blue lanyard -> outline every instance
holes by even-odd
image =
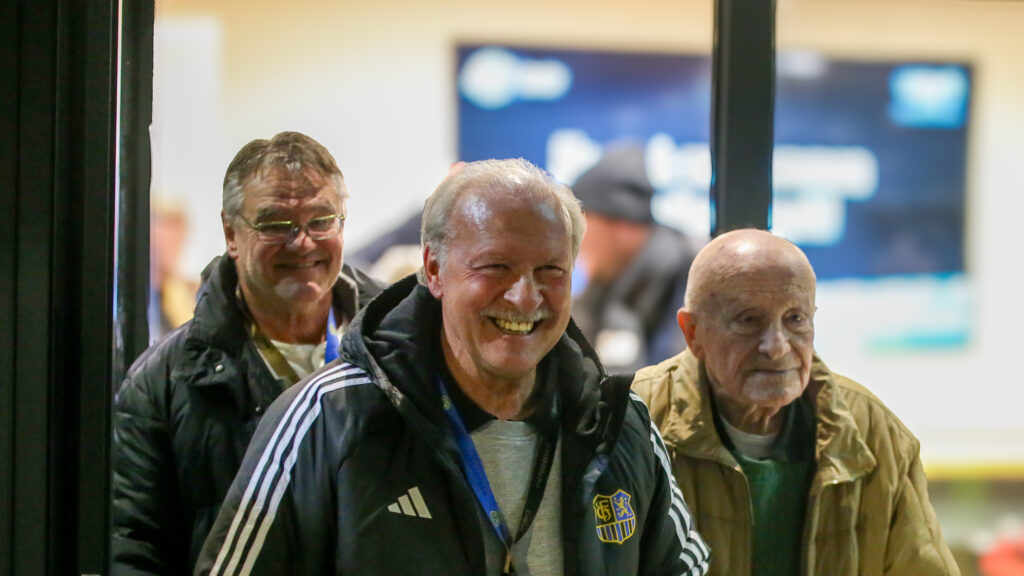
[[[506,555],[503,569],[505,574],[515,574],[512,564],[512,547],[528,530],[539,509],[557,447],[558,431],[557,424],[550,425],[551,430],[541,436],[541,446],[534,463],[523,513],[518,529],[517,536],[513,538],[491,488],[485,469],[474,444],[444,385],[442,377],[438,376],[437,383],[441,396],[442,406],[449,421],[460,455],[467,479],[486,515],[506,549]],[[551,418],[554,423],[557,412],[557,394],[551,403]]]
[[[483,465],[475,446],[445,387],[441,377],[437,377],[437,382],[440,390],[443,408],[448,419],[456,442],[467,478],[476,496],[496,533],[509,550],[513,543],[511,533],[496,501]]]
[[[335,325],[335,318],[332,306],[329,310],[329,314],[325,339],[326,343],[325,354],[325,364],[329,363],[339,358],[339,342],[338,338],[332,329]]]

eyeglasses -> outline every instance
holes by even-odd
[[[325,216],[314,218],[303,224],[297,224],[292,221],[275,221],[252,223],[245,218],[240,216],[241,220],[257,233],[257,238],[262,242],[273,245],[290,243],[296,239],[302,230],[313,240],[325,240],[338,235],[342,228],[342,224],[346,217],[344,214],[332,214]]]

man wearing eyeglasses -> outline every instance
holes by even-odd
[[[329,151],[309,136],[286,131],[268,140],[254,140],[241,149],[229,166],[224,179],[222,221],[228,252],[207,266],[193,319],[146,351],[133,365],[118,395],[115,421],[114,528],[111,574],[189,574],[262,414],[280,393],[337,356],[338,337],[358,310],[381,290],[378,283],[342,263],[343,235],[348,193],[342,175]]]

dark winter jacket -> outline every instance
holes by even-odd
[[[239,466],[259,418],[286,386],[273,376],[248,336],[246,322],[236,300],[237,276],[233,260],[219,256],[207,269],[193,319],[146,350],[130,369],[116,400],[113,485],[113,530],[111,574],[188,575]],[[378,283],[360,272],[345,265],[333,291],[335,309],[349,319],[381,289]]]
[[[441,328],[440,303],[411,276],[389,288],[363,311],[343,338],[341,358],[282,395],[262,421],[200,558],[196,574],[236,574],[485,575],[485,526],[478,520],[478,503],[460,467],[460,458],[436,388],[436,341]],[[566,575],[703,575],[707,569],[708,550],[693,528],[689,513],[669,472],[667,454],[642,402],[629,396],[628,379],[606,379],[594,353],[573,324],[547,357],[556,356],[562,447],[562,534]],[[619,494],[615,520],[598,521],[594,508]],[[402,499],[411,499],[416,513],[398,513]],[[599,524],[618,524],[601,532]]]

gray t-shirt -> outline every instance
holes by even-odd
[[[533,426],[525,422],[493,420],[482,425],[470,434],[482,462],[496,500],[513,535],[517,533],[525,504],[534,461],[541,444],[541,436]],[[561,494],[561,443],[559,438],[542,500],[533,523],[520,540],[513,545],[512,554],[517,576],[559,576],[563,574],[563,557],[560,504]],[[502,573],[505,551],[503,543],[478,505],[480,521],[484,526],[488,574],[498,575]]]

